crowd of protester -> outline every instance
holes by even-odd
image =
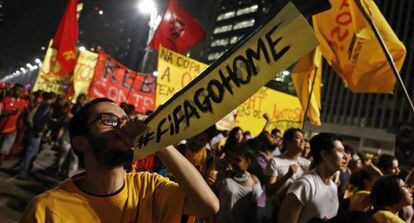
[[[229,131],[218,130],[213,126],[199,134],[174,145],[183,155],[200,173],[219,199],[220,207],[219,211],[213,218],[198,218],[191,216],[182,216],[182,222],[209,222],[228,223],[257,222],[261,223],[274,222],[362,222],[396,222],[411,222],[413,213],[411,188],[414,184],[414,173],[400,168],[397,159],[391,155],[385,154],[369,157],[346,144],[338,135],[331,133],[320,133],[307,140],[301,129],[291,128],[282,132],[277,129],[268,129],[270,121],[267,115],[263,115],[266,123],[261,133],[255,137],[239,127],[235,127]],[[72,147],[68,129],[68,124],[70,120],[88,100],[86,95],[80,94],[73,104],[70,99],[48,92],[37,91],[30,93],[20,84],[12,86],[0,86],[0,145],[1,150],[0,163],[14,155],[20,157],[20,161],[15,165],[17,172],[16,178],[25,180],[30,176],[34,161],[40,150],[50,148],[59,152],[53,171],[57,179],[64,180],[82,170],[82,164],[76,155]],[[125,166],[126,170],[131,172],[144,171],[156,172],[173,180],[175,178],[155,154]],[[119,106],[131,117],[139,115],[133,105],[124,103]]]

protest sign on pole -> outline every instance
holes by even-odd
[[[238,107],[236,119],[234,125],[241,127],[244,131],[249,130],[255,137],[262,131],[265,124],[264,114],[267,113],[270,119],[270,123],[268,127],[269,131],[275,128],[277,128],[283,132],[285,130],[292,127],[297,128],[301,127],[303,116],[302,107],[297,97],[280,92],[263,86],[259,91]]]
[[[141,113],[144,113],[149,110],[154,110],[155,86],[155,78],[151,75],[139,74],[129,69],[112,58],[108,55],[101,51],[99,51],[97,61],[94,72],[94,76],[89,88],[89,95],[91,98],[104,97],[110,98],[118,104],[125,102],[134,105],[136,110]],[[127,95],[131,88],[131,91],[128,98]],[[133,84],[132,89],[130,84]]]
[[[272,18],[267,22],[261,25],[251,34],[247,36],[206,69],[195,79],[161,106],[145,121],[149,128],[137,137],[136,146],[134,153],[134,160],[138,159],[183,139],[192,137],[204,130],[232,111],[255,93],[266,83],[276,75],[294,63],[304,55],[314,49],[319,44],[311,28],[305,19],[293,4],[289,2]]]
[[[94,75],[94,71],[97,61],[98,54],[96,53],[85,50],[80,52],[74,71],[73,81],[74,89],[73,102],[75,101],[78,96],[82,93],[88,95],[88,91],[89,87]]]
[[[46,92],[54,92],[60,95],[64,95],[66,90],[70,83],[71,79],[71,74],[64,74],[64,73],[57,59],[57,50],[52,48],[52,40],[51,40],[45,55],[42,65],[32,91],[42,90]]]

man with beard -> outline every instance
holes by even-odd
[[[111,100],[103,97],[90,102],[80,109],[70,121],[69,130],[72,145],[77,153],[84,162],[85,172],[76,175],[58,187],[42,194],[33,199],[24,213],[21,222],[135,222],[143,223],[152,222],[179,222],[182,214],[206,217],[214,215],[218,210],[218,200],[196,169],[174,148],[170,146],[156,153],[161,160],[173,174],[178,183],[172,182],[156,174],[146,172],[126,173],[122,165],[132,162],[133,152],[133,146],[137,136],[148,128],[139,119],[129,120],[124,111]]]

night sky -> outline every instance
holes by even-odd
[[[0,25],[0,78],[12,73],[27,63],[34,63],[35,58],[43,58],[45,51],[41,51],[41,47],[47,47],[49,41],[53,36],[57,28],[66,6],[66,0],[4,0],[5,19],[4,23]],[[108,43],[108,31],[101,30],[94,26],[98,24],[109,22],[109,24],[117,24],[118,20],[128,23],[133,22],[132,26],[143,31],[143,37],[136,42],[135,47],[143,50],[146,39],[147,31],[143,28],[146,28],[147,24],[146,20],[140,15],[136,6],[138,0],[123,0],[119,1],[111,0],[78,0],[85,3],[79,22],[79,26],[80,32],[79,41],[81,45],[95,44],[99,45],[104,42]],[[193,15],[197,11],[198,1],[192,0],[182,0],[180,1]],[[168,0],[156,0],[161,15],[166,7]],[[104,14],[100,16],[95,9],[97,7],[104,10]],[[109,53],[115,49],[106,49]],[[106,48],[116,48],[111,46]]]

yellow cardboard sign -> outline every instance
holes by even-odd
[[[71,74],[63,74],[63,70],[57,60],[57,50],[52,48],[52,40],[51,40],[48,48],[45,55],[42,65],[32,91],[42,90],[48,92],[54,92],[57,94],[64,95],[68,86],[69,86],[71,79]]]
[[[74,71],[73,83],[74,85],[74,90],[73,101],[74,99],[75,101],[79,94],[83,93],[87,95],[88,95],[88,91],[89,87],[94,75],[94,71],[97,61],[98,54],[88,51],[85,50],[80,52]]]
[[[167,49],[160,46],[158,54],[158,73],[156,89],[156,107],[164,103],[176,93],[198,76],[207,66],[207,64],[202,63],[196,60],[186,57],[175,52]]]
[[[257,136],[262,131],[265,124],[265,119],[263,118],[263,114],[267,113],[270,119],[270,124],[267,130],[271,130],[277,128],[283,132],[285,130],[292,127],[299,128],[301,127],[303,119],[303,114],[300,102],[297,97],[286,94],[263,86],[259,91],[241,105],[238,107],[236,119],[234,125],[241,127],[244,131],[249,130],[253,135]]]
[[[318,42],[306,20],[292,3],[288,3],[280,12],[267,23],[261,26],[251,35],[226,53],[217,61],[204,70],[200,75],[158,108],[146,121],[149,128],[138,137],[134,154],[134,160],[138,159],[184,139],[189,138],[203,131],[229,113],[253,95],[266,83],[276,75],[294,63],[317,46]]]

